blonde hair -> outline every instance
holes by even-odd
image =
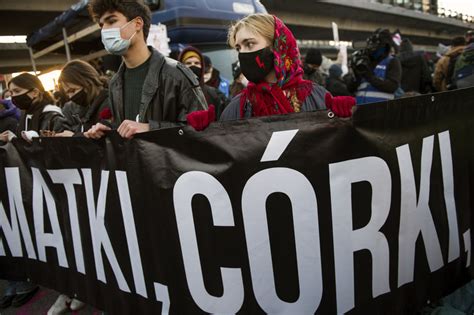
[[[275,21],[273,15],[268,14],[264,13],[255,13],[257,14],[252,14],[245,17],[230,26],[228,33],[228,42],[231,47],[235,49],[236,41],[236,35],[238,31],[245,27],[246,28],[253,33],[261,35],[263,37],[272,45],[274,40],[275,25]]]
[[[90,105],[94,99],[98,96],[102,89],[107,88],[107,82],[105,78],[100,76],[98,72],[88,63],[81,60],[72,60],[65,65],[62,70],[58,81],[61,86],[64,83],[71,83],[82,87],[87,95],[88,106]]]

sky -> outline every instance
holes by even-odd
[[[440,8],[443,8],[453,10],[461,13],[466,14],[473,16],[474,16],[474,1],[472,0],[439,0],[438,4]]]

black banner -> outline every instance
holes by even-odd
[[[139,135],[128,142],[113,132],[100,141],[76,138],[43,138],[28,144],[18,139],[0,147],[0,278],[32,281],[82,300],[112,314],[282,313],[289,314],[409,314],[451,292],[471,279],[471,232],[474,189],[473,155],[474,88],[457,91],[359,106],[352,119],[331,118],[323,111],[213,124],[203,132],[196,132],[190,127],[166,129]]]

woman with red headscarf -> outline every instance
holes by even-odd
[[[221,116],[221,121],[243,118],[273,115],[322,109],[330,109],[338,116],[346,117],[351,115],[351,109],[354,104],[353,98],[340,98],[334,99],[325,88],[303,78],[304,73],[296,41],[292,33],[279,18],[268,14],[253,14],[242,19],[232,26],[229,32],[229,44],[239,52],[239,59],[242,72],[249,81],[247,88],[243,90],[241,94],[234,98]]]
[[[255,117],[328,109],[340,117],[348,117],[352,115],[351,109],[355,104],[355,98],[345,96],[333,97],[325,88],[303,78],[304,73],[296,40],[291,32],[280,19],[272,15],[259,13],[250,15],[240,20],[230,28],[228,40],[230,45],[238,51],[241,70],[250,83],[240,94],[233,98],[220,117],[220,121],[224,121]],[[206,128],[215,118],[214,108],[210,106],[209,110],[193,112],[187,116],[188,123],[198,131]]]

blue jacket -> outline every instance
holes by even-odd
[[[391,100],[395,98],[394,93],[389,93],[380,91],[372,85],[365,79],[363,79],[356,92],[356,104],[358,105],[367,103],[371,103],[383,101]],[[394,57],[389,55],[378,64],[373,71],[374,75],[379,78],[384,79],[386,78],[387,68],[389,64]]]

